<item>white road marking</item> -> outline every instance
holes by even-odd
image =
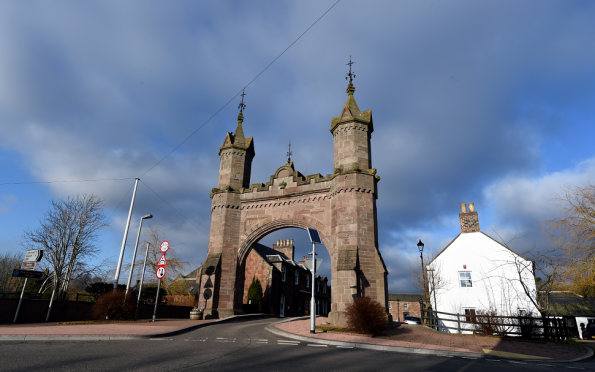
[[[256,341],[256,343],[267,344],[269,343],[266,341]]]
[[[207,340],[190,340],[193,341],[202,341],[203,342]]]
[[[353,348],[353,346],[337,346],[337,348]]]
[[[149,340],[172,340],[174,339],[160,338],[152,338]]]
[[[219,340],[226,340],[229,338],[216,338]]]
[[[328,345],[322,344],[308,344],[307,346],[322,347],[328,347]]]
[[[286,343],[284,342],[291,343],[300,343],[300,341],[288,340],[278,340],[276,341],[281,342]]]
[[[253,339],[256,341],[265,341],[265,342],[269,340],[267,339]]]
[[[523,362],[512,361],[508,361],[509,363],[520,364],[527,364]]]

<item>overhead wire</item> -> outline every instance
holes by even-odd
[[[139,181],[142,183],[151,191],[165,203],[192,225],[198,229],[200,231],[206,236],[210,236],[207,234],[199,227],[191,221],[184,215],[180,212],[162,197],[144,182],[141,180]]]
[[[137,178],[141,178],[153,169],[168,157],[193,136],[216,116],[239,95],[243,92],[243,90],[249,86],[283,55],[298,41],[315,25],[333,8],[342,0],[338,0],[328,9],[313,23],[297,38],[258,74],[244,87],[229,100],[206,121],[197,129],[188,136],[180,143],[173,149],[152,166],[139,177]]]

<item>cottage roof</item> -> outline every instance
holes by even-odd
[[[505,248],[519,257],[524,259],[528,261],[532,261],[528,259],[527,259],[518,253],[512,250],[507,246],[488,235],[481,231],[477,232],[467,233],[464,235],[478,234],[482,234],[496,243]],[[451,242],[432,259],[426,266],[429,265],[433,262],[447,249],[458,239],[461,237],[462,233],[459,233]]]

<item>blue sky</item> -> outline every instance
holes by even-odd
[[[564,184],[583,184],[595,177],[595,151],[592,143],[595,114],[595,4],[591,1],[368,1],[342,0],[247,88],[244,134],[254,137],[256,154],[250,183],[265,182],[286,159],[287,143],[291,141],[295,167],[305,174],[332,173],[332,137],[329,132],[331,117],[339,115],[347,97],[345,75],[350,54],[354,62],[356,97],[360,109],[374,111],[373,164],[380,176],[378,207],[380,249],[389,269],[389,291],[412,291],[409,264],[418,265],[417,240],[422,239],[435,254],[459,233],[459,203],[475,202],[483,232],[508,238],[523,236],[510,244],[519,252],[544,242],[536,224],[557,215],[551,200]],[[127,1],[5,1],[0,4],[0,189],[0,251],[19,251],[22,229],[35,227],[51,198],[91,192],[105,199],[111,226],[102,232],[100,258],[117,259],[131,195],[133,180],[9,185],[5,183],[139,177],[217,112],[327,10],[336,1]],[[164,161],[141,177],[128,244],[133,244],[139,217],[149,212],[168,221],[167,239],[180,244],[180,254],[196,267],[206,256],[210,218],[209,190],[216,185],[219,162],[217,154],[227,131],[235,130],[238,100],[234,100]],[[306,234],[292,229],[275,232],[261,241],[269,246],[276,239],[296,239],[299,258],[310,250]],[[189,222],[145,187],[146,183],[193,223]],[[329,275],[328,254],[321,252],[326,261],[323,274]]]

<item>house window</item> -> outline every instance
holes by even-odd
[[[392,309],[392,302],[389,301],[388,304],[388,308],[391,309]]]
[[[320,282],[318,282],[320,281],[316,282],[316,292],[320,292]]]
[[[463,288],[468,287],[472,287],[471,273],[469,272],[459,272],[460,286],[461,287]]]
[[[317,300],[316,305],[316,315],[320,315],[320,300]]]
[[[464,309],[465,313],[465,317],[467,322],[475,322],[476,318],[475,317],[476,313],[474,308],[468,308]]]
[[[324,285],[323,286],[323,293],[326,294],[326,286],[327,288],[326,284]]]
[[[286,266],[283,265],[282,268],[282,281],[285,282],[286,280],[287,273],[287,269]]]
[[[404,302],[403,305],[404,310],[408,310],[408,302]]]
[[[295,285],[299,285],[299,271],[297,270],[295,270],[295,274],[294,283]]]
[[[306,276],[306,288],[309,288],[309,283],[310,285],[309,280],[309,276],[310,275]]]

